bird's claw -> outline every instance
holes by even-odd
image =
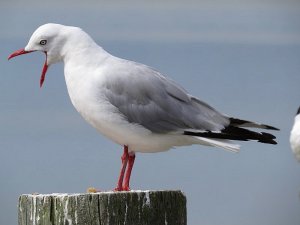
[[[130,191],[130,188],[125,186],[123,187],[116,187],[113,191],[117,192],[124,191]]]

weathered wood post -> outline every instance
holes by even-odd
[[[180,191],[130,191],[128,192],[105,192],[81,194],[57,194],[35,195],[29,194],[21,195],[19,199],[19,208],[18,217],[19,225],[187,225],[186,208],[186,196]]]

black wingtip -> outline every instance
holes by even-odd
[[[220,139],[236,140],[240,141],[244,141],[255,140],[261,143],[270,144],[276,144],[278,143],[274,140],[277,137],[269,133],[263,132],[257,132],[249,130],[244,128],[231,126],[229,126],[218,132],[208,131],[198,132],[188,131],[184,131],[184,135],[198,136],[202,137]]]
[[[263,124],[265,127],[265,129],[270,130],[275,130],[279,131],[280,129],[272,126]]]
[[[257,142],[262,143],[264,143],[276,145],[279,144],[274,140],[270,140],[267,142],[258,140]]]
[[[300,113],[300,106],[297,111],[297,114],[295,115],[299,115]]]
[[[261,124],[249,121],[231,117],[230,119],[229,117],[230,123],[230,125],[240,127],[249,127],[265,129],[270,130],[278,130],[276,131],[280,130],[280,129],[273,126],[268,125],[264,124]]]
[[[277,137],[272,134],[264,132],[261,132],[261,133],[265,138],[274,139]]]

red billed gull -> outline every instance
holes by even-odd
[[[300,107],[299,107],[296,115],[294,120],[294,124],[292,130],[291,129],[290,140],[290,144],[293,152],[297,160],[300,162]]]
[[[239,151],[239,145],[233,143],[229,140],[237,140],[241,141],[256,140],[263,143],[276,144],[275,137],[271,134],[263,132],[254,132],[244,127],[278,130],[277,128],[267,125],[230,117],[219,112],[206,103],[191,95],[172,80],[164,76],[159,72],[145,65],[113,56],[95,43],[90,36],[78,27],[66,26],[58,24],[46,24],[39,27],[32,35],[26,47],[16,51],[9,56],[9,60],[16,56],[36,51],[40,51],[47,54],[40,81],[42,87],[48,66],[57,62],[63,62],[65,79],[69,95],[73,105],[83,118],[101,133],[123,147],[122,165],[117,185],[115,191],[122,191],[129,190],[130,177],[135,158],[135,152],[150,153],[165,151],[173,147],[196,144],[219,147],[235,152]]]

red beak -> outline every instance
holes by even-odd
[[[24,49],[20,49],[16,51],[11,54],[8,58],[9,61],[10,59],[19,55],[25,54],[33,52],[34,51],[25,51]]]
[[[40,80],[40,87],[42,87],[48,67],[47,62],[47,54],[48,53],[44,52],[46,54],[46,58],[43,68]],[[20,55],[27,54],[35,51],[25,51],[25,49],[20,49],[16,51],[11,54],[8,58],[9,61],[10,59]]]

